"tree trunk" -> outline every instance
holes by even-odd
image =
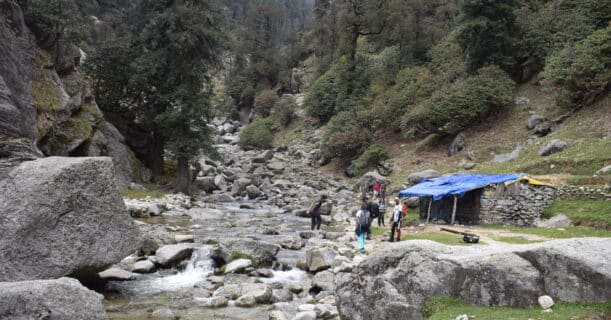
[[[163,176],[164,170],[164,140],[160,133],[155,130],[153,134],[153,140],[149,150],[148,159],[148,165],[151,170],[154,177],[159,177]]]
[[[180,193],[189,194],[190,190],[190,174],[189,169],[188,158],[184,157],[179,157],[177,161],[177,167],[175,183],[175,192]]]

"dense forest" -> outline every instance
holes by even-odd
[[[569,112],[588,106],[607,93],[611,76],[611,2],[595,0],[502,0],[322,0],[194,1],[112,0],[84,2],[73,0],[32,0],[21,2],[32,30],[52,30],[53,42],[70,41],[78,44],[88,54],[84,67],[94,83],[95,98],[103,111],[131,122],[147,136],[148,149],[139,155],[156,177],[164,174],[164,158],[177,161],[177,191],[187,191],[189,184],[189,160],[202,151],[214,156],[208,123],[213,116],[222,115],[237,119],[253,112],[242,135],[241,145],[246,148],[269,148],[275,132],[291,124],[297,107],[294,94],[305,93],[304,110],[323,130],[322,146],[324,163],[334,159],[344,166],[363,169],[389,158],[387,150],[375,141],[385,138],[409,140],[420,139],[431,145],[456,134],[510,104],[515,86],[529,81],[557,95],[557,106]]]

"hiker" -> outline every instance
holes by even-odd
[[[369,224],[370,218],[368,210],[359,209],[356,215],[356,224],[355,233],[357,234],[358,240],[359,251],[364,254],[365,248],[365,237],[370,231]]]
[[[401,229],[401,222],[403,215],[403,208],[400,202],[400,198],[395,198],[395,204],[391,217],[391,225],[390,242],[391,242],[395,241],[395,230],[397,231],[397,234],[396,241],[401,241],[400,240],[401,232],[400,227]]]
[[[367,235],[367,240],[371,240],[371,226],[374,220],[374,219],[378,218],[379,219],[380,210],[379,209],[379,204],[371,201],[368,204],[368,210],[370,214],[369,231]]]
[[[380,193],[380,185],[381,187],[380,181],[376,180],[373,185],[373,188],[374,198],[378,198]]]
[[[380,189],[380,196],[379,194],[380,201],[381,203],[385,203],[386,199],[386,187],[388,183],[388,181],[385,181],[381,184]]]
[[[408,207],[407,200],[402,200],[402,211],[403,217],[406,217],[408,212]]]
[[[387,208],[386,204],[384,199],[383,198],[379,205],[378,224],[379,227],[384,226],[385,226],[385,221],[384,221]]]
[[[316,229],[320,230],[320,228],[322,221],[321,215],[320,213],[320,209],[327,197],[326,195],[322,195],[317,201],[313,202],[309,209],[308,210],[308,215],[310,215],[311,219],[311,230],[315,230]]]

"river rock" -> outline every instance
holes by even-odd
[[[272,150],[265,150],[260,154],[252,159],[252,162],[255,163],[266,163],[270,160],[272,159],[273,155],[274,154]]]
[[[213,296],[221,296],[231,300],[234,300],[238,298],[241,294],[241,288],[239,285],[235,284],[229,284],[221,287],[216,290],[213,294]]]
[[[272,161],[274,162],[270,162],[267,166],[267,168],[273,172],[273,173],[278,174],[282,173],[285,169],[285,165],[282,162],[278,161]]]
[[[256,303],[256,301],[254,297],[250,295],[245,295],[240,297],[235,301],[235,305],[239,307],[253,307]]]
[[[54,280],[43,280],[12,282],[0,282],[0,318],[20,320],[32,319],[61,320],[69,319],[74,320],[106,320],[106,315],[103,303],[103,296],[86,288],[73,278],[61,278]]]
[[[282,311],[278,310],[274,310],[269,313],[269,320],[288,320],[287,316]]]
[[[410,184],[416,184],[425,179],[430,179],[435,178],[441,176],[441,175],[438,171],[430,169],[426,170],[412,173],[408,176],[407,181]]]
[[[154,310],[151,314],[151,317],[155,319],[159,319],[172,320],[176,319],[176,316],[173,311],[169,308],[162,308]]]
[[[132,272],[143,273],[150,273],[154,271],[155,269],[155,265],[152,261],[148,260],[143,260],[135,263],[132,268]]]
[[[106,270],[99,273],[98,274],[99,278],[106,281],[112,281],[110,280],[119,281],[125,281],[134,279],[137,276],[131,272],[119,268],[113,267],[111,268]]]
[[[165,245],[159,248],[156,253],[156,262],[160,265],[166,267],[172,266],[181,261],[190,257],[194,250],[194,246],[189,244],[173,244],[171,245]]]
[[[306,264],[309,271],[315,272],[330,268],[337,253],[336,251],[328,247],[324,247],[320,248],[317,247],[310,249],[306,252]]]
[[[603,302],[611,299],[611,293],[608,289],[611,285],[611,238],[580,238],[559,240],[527,245],[511,245],[500,247],[480,246],[476,248],[472,247],[447,246],[429,241],[417,240],[394,243],[381,248],[367,257],[349,273],[336,273],[336,296],[340,317],[348,319],[385,319],[392,318],[423,319],[420,309],[424,302],[435,296],[453,296],[470,304],[489,306],[529,307],[536,303],[538,297],[545,292],[557,299],[564,301],[584,301]]]
[[[233,261],[226,265],[225,272],[226,274],[233,273],[239,273],[252,266],[252,261],[248,259],[238,259]]]
[[[314,311],[303,311],[298,313],[297,313],[295,317],[292,318],[292,320],[316,320],[317,316],[316,312]]]
[[[234,252],[247,255],[249,256],[255,266],[271,265],[274,260],[276,255],[280,249],[280,246],[266,242],[248,239],[242,239],[226,238],[224,239],[219,239],[219,244],[212,252],[212,257],[218,259],[225,261],[230,261],[231,257]]]
[[[292,236],[294,237],[284,238],[284,239],[280,241],[280,244],[283,248],[291,250],[299,250],[305,246],[305,241],[301,238],[297,236]]]
[[[257,187],[253,185],[250,185],[246,187],[246,192],[249,199],[255,199],[261,196],[262,193],[260,189]]]
[[[273,298],[272,298],[274,303],[281,302],[289,302],[293,300],[293,294],[287,289],[281,288],[283,289],[277,289],[273,290]]]
[[[256,301],[256,303],[265,304],[273,303],[272,302],[273,291],[268,285],[260,283],[254,283],[250,284],[245,284],[241,285],[241,292],[242,296],[252,296]]]
[[[141,243],[140,232],[126,211],[124,203],[115,184],[113,163],[109,157],[86,158],[49,157],[33,161],[24,162],[10,172],[7,179],[0,181],[0,265],[0,281],[16,281],[20,280],[54,278],[70,275],[86,280],[95,278],[97,273],[138,250]]]
[[[326,271],[319,272],[315,274],[312,280],[312,287],[324,291],[332,291],[335,289],[334,276],[333,272],[332,272],[328,270],[324,270]]]
[[[223,296],[214,296],[216,297],[202,298],[196,298],[198,305],[203,307],[210,308],[219,308],[226,307],[228,304],[228,299]]]
[[[561,140],[555,139],[554,139],[544,146],[540,148],[538,152],[540,156],[547,156],[561,151],[565,149],[567,145],[567,143]]]

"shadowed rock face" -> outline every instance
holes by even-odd
[[[420,309],[427,300],[435,296],[454,296],[468,303],[486,306],[504,306],[525,307],[537,304],[537,296],[547,294],[560,301],[586,301],[603,302],[611,299],[611,293],[608,289],[611,285],[611,239],[586,238],[559,240],[539,244],[498,247],[452,247],[429,241],[410,241],[390,245],[368,257],[350,273],[341,273],[336,276],[336,297],[341,317],[347,319],[423,319]]]
[[[42,156],[36,147],[37,132],[36,123],[36,114],[31,93],[31,82],[34,75],[34,62],[35,50],[34,37],[24,23],[21,8],[12,0],[0,2],[0,137],[0,179],[2,179],[11,167],[22,161],[38,158]]]
[[[14,282],[0,282],[0,319],[24,320],[31,319],[62,320],[66,319],[79,320],[102,320],[107,318],[102,302],[103,296],[82,286],[76,279],[62,278],[55,280],[45,280]]]
[[[111,159],[106,157],[92,158],[76,158],[50,157],[32,161],[24,162],[10,172],[7,178],[0,182],[0,274],[0,281],[11,281],[54,278],[70,275],[86,280],[100,271],[134,252],[140,245],[140,235],[132,220],[127,213],[114,181],[114,171]]]

